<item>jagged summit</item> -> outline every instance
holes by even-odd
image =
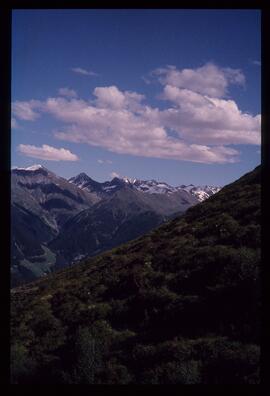
[[[78,187],[82,188],[86,185],[92,180],[86,173],[82,172],[76,176],[69,179],[68,178],[69,183],[72,183],[77,185]]]
[[[69,179],[70,180],[93,180],[84,172],[79,173],[77,176],[76,176]]]
[[[176,186],[177,187],[172,186],[165,182],[161,181],[157,181],[153,179],[149,180],[142,180],[135,178],[130,178],[126,176],[115,176],[111,181],[107,181],[103,183],[96,182],[83,172],[78,175],[70,179],[69,182],[74,184],[78,187],[92,192],[94,191],[100,194],[110,194],[116,192],[119,188],[123,188],[125,186],[132,188],[144,193],[151,194],[160,194],[171,195],[180,192],[186,192],[194,196],[201,202],[220,190],[222,188],[218,186],[194,186],[193,184]]]
[[[83,172],[82,172],[76,176],[69,179],[68,178],[68,182],[74,184],[81,189],[90,191],[91,192],[95,191],[96,192],[100,190],[101,188],[102,183],[100,183],[94,180],[85,173]]]

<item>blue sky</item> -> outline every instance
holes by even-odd
[[[83,171],[96,180],[100,181],[109,180],[115,174],[143,179],[163,180],[173,185],[188,184],[201,184],[224,185],[236,179],[260,164],[260,115],[261,111],[260,62],[260,12],[254,10],[21,10],[13,11],[12,62],[12,165],[22,167],[40,163],[63,177],[71,177]]]

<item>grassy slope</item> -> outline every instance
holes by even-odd
[[[13,382],[62,383],[259,383],[259,357],[260,291],[259,275],[260,253],[260,167],[251,172],[204,202],[188,210],[184,217],[167,223],[147,235],[120,247],[46,278],[12,290],[12,368]]]

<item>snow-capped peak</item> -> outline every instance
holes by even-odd
[[[42,165],[38,164],[34,165],[33,165],[26,168],[26,170],[35,171],[40,169],[44,169],[44,167]]]
[[[113,193],[117,191],[125,186],[135,189],[143,193],[148,194],[162,194],[169,195],[180,192],[184,192],[192,195],[197,198],[197,200],[201,202],[217,192],[222,188],[220,187],[204,185],[206,186],[194,186],[193,184],[176,186],[176,187],[170,185],[165,182],[153,180],[142,180],[134,178],[130,178],[126,176],[116,176],[109,182],[99,183],[92,180],[89,176],[84,173],[82,173],[77,176],[70,179],[69,178],[69,182],[76,184],[79,188],[93,191],[102,191],[106,193]]]
[[[201,202],[203,201],[212,195],[220,191],[221,187],[217,186],[211,186],[207,185],[201,186],[195,186],[191,184],[192,185],[185,186],[183,187],[181,186],[182,189],[188,192],[197,197],[197,199]]]
[[[136,178],[132,179],[134,178],[129,178],[125,176],[121,179],[127,183],[132,184],[133,184],[138,180]]]
[[[16,170],[31,171],[37,171],[35,170],[45,169],[42,165],[38,164],[36,164],[25,168],[21,167],[14,167],[11,169]]]
[[[85,173],[81,173],[76,176],[69,179],[68,181],[71,183],[73,183],[80,187],[84,186],[87,182],[88,184],[90,180],[91,182],[91,178]]]
[[[222,188],[220,187],[204,185],[206,186],[194,186],[193,184],[174,187],[170,185],[165,182],[161,182],[154,180],[148,180],[144,181],[140,180],[136,180],[133,185],[136,189],[149,194],[171,194],[175,193],[179,191],[185,191],[194,196],[201,202],[217,192]]]

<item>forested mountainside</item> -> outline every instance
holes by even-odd
[[[255,384],[260,382],[260,349],[259,342],[261,310],[260,267],[260,183],[261,168],[257,168],[226,187],[205,201],[191,208],[182,216],[164,224],[147,235],[69,268],[11,291],[11,338],[12,383],[44,383],[129,384]]]

